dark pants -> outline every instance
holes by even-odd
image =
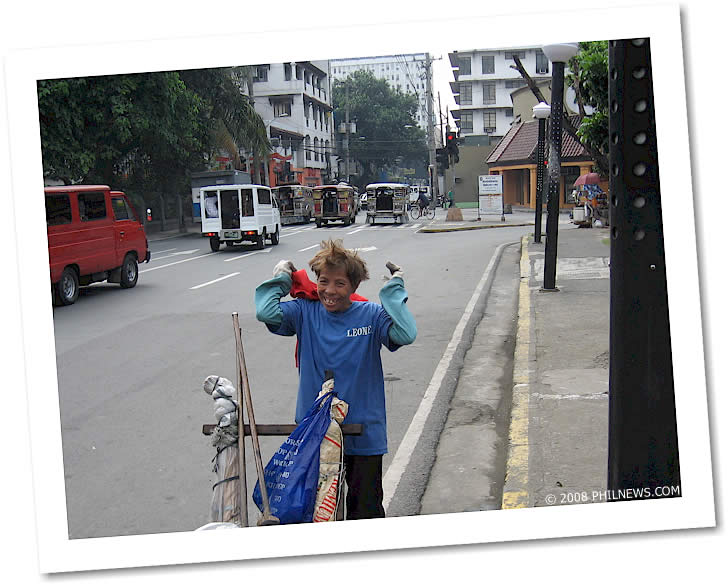
[[[381,518],[385,516],[383,505],[382,472],[382,455],[367,456],[345,455],[344,459],[347,490],[346,500],[347,520],[374,518]]]

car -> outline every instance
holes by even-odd
[[[50,275],[53,303],[58,306],[71,305],[78,299],[81,287],[97,282],[106,281],[119,284],[124,289],[136,287],[138,279],[138,262],[150,262],[151,256],[144,228],[136,211],[124,193],[120,191],[113,191],[107,185],[75,185],[45,187],[45,201]]]

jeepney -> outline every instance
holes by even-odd
[[[404,223],[407,219],[407,206],[409,198],[409,185],[400,183],[373,183],[366,186],[367,198],[367,220],[373,225],[377,219],[390,218],[395,222]]]
[[[315,222],[317,228],[327,224],[332,221],[343,221],[344,225],[347,226],[356,221],[356,204],[354,194],[354,188],[345,184],[333,185],[317,186],[313,188],[314,214]]]
[[[295,223],[309,223],[313,215],[313,191],[311,187],[305,186],[298,184],[292,185],[282,185],[274,188],[273,192],[278,202],[281,219],[281,223],[284,225]]]

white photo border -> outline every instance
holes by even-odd
[[[213,36],[20,51],[8,57],[6,71],[13,195],[14,199],[27,388],[40,569],[44,573],[278,557],[280,542],[296,542],[295,555],[398,549],[715,526],[703,344],[679,6],[650,6],[424,21],[406,23],[407,34],[402,34],[403,22],[305,30],[307,43],[281,44],[275,32],[214,36],[215,51],[201,50]],[[682,490],[682,497],[673,499],[368,520],[320,525],[281,526],[273,530],[211,531],[68,540],[68,534],[52,311],[49,292],[43,199],[27,195],[42,192],[43,181],[36,87],[40,79],[227,66],[257,63],[339,58],[374,54],[428,52],[445,56],[454,49],[523,46],[573,41],[608,40],[650,37],[651,46],[666,255]],[[227,55],[246,55],[243,62],[220,58]],[[590,22],[588,27],[575,32],[574,22]],[[330,42],[346,36],[347,43]]]

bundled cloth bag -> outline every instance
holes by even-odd
[[[339,450],[342,444],[341,435],[331,434],[332,441],[325,439],[333,422],[338,426],[332,415],[332,404],[337,401],[335,410],[342,420],[349,406],[337,399],[333,391],[333,380],[328,380],[324,385],[317,399],[301,421],[276,452],[264,469],[264,473],[271,514],[277,517],[281,524],[309,523],[314,521],[314,516],[318,509],[322,521],[328,520],[325,508],[330,506],[331,498],[338,502],[338,488],[340,481],[343,454],[325,450],[323,467],[321,466],[322,442],[329,444],[338,443]],[[259,482],[257,482],[252,497],[259,510],[264,511]],[[319,490],[323,495],[318,499]],[[332,514],[337,508],[334,504]],[[319,472],[323,472],[323,481]]]

